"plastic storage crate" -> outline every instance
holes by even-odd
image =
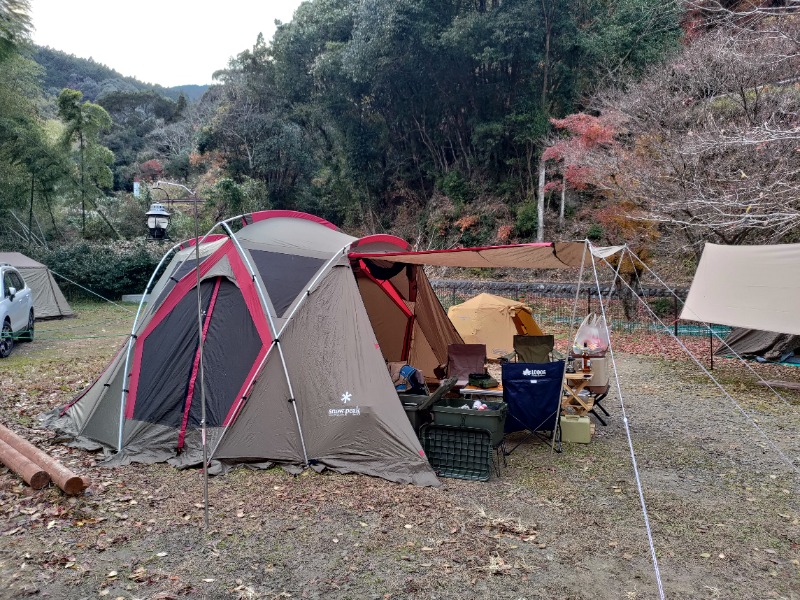
[[[438,476],[471,480],[485,481],[490,478],[492,463],[492,448],[490,431],[483,429],[444,426],[433,424],[426,424],[421,427],[420,434],[421,441],[429,462]]]
[[[471,402],[459,397],[459,399],[446,399],[438,402],[431,407],[434,423],[438,425],[484,429],[489,431],[492,446],[498,446],[503,441],[505,421],[508,409],[507,404],[503,402],[486,402],[488,410],[478,410],[470,408],[461,408],[466,404],[470,406]]]
[[[430,422],[431,418],[430,406],[425,406],[429,399],[428,395],[403,394],[399,394],[403,407],[415,433],[419,435],[420,426]]]

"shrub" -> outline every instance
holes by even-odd
[[[604,236],[605,232],[602,226],[595,223],[590,226],[587,231],[586,236],[589,240],[593,241],[597,241],[601,240]]]
[[[527,202],[518,207],[515,225],[517,236],[521,238],[530,238],[536,235],[538,224],[538,215],[536,202]]]
[[[65,245],[56,249],[42,251],[35,257],[45,264],[57,275],[56,279],[65,292],[75,292],[74,286],[58,276],[65,277],[103,297],[111,299],[118,299],[124,294],[142,293],[155,268],[168,247],[151,242],[138,241],[134,242],[118,241],[111,243],[91,243],[84,241]]]

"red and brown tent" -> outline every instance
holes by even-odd
[[[178,248],[151,291],[149,303],[141,309],[128,342],[94,384],[49,418],[49,425],[72,436],[84,447],[104,448],[110,464],[168,461],[179,466],[201,464],[201,392],[205,394],[208,459],[222,463],[269,463],[300,467],[314,466],[378,476],[394,481],[428,485],[438,484],[392,385],[385,361],[408,361],[431,377],[434,368],[446,361],[447,345],[461,340],[435,295],[421,265],[470,263],[479,266],[553,267],[579,264],[583,244],[533,244],[453,251],[439,254],[411,252],[403,240],[390,236],[351,237],[323,219],[291,211],[268,211],[247,215],[239,232],[204,238],[199,248],[199,265],[194,247]]]

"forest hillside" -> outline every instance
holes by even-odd
[[[0,34],[0,246],[40,255],[87,244],[140,243],[146,234],[143,215],[149,205],[191,192],[202,199],[202,226],[245,212],[266,209],[294,209],[314,213],[355,234],[392,232],[421,249],[551,239],[589,239],[599,244],[630,243],[645,259],[665,265],[674,278],[689,276],[705,240],[731,244],[798,241],[800,229],[800,81],[800,24],[797,10],[776,0],[757,3],[541,0],[417,1],[308,0],[267,40],[260,36],[218,73],[211,88],[168,90],[124,77],[106,66],[29,44],[28,0],[0,0],[0,9],[10,24]],[[192,234],[188,210],[175,206],[169,235],[174,239]],[[152,186],[159,179],[177,183],[166,192]],[[142,194],[132,195],[137,180]]]

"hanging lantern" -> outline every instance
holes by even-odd
[[[147,225],[149,232],[148,239],[159,240],[169,239],[166,232],[170,222],[170,214],[161,203],[153,203],[147,213]]]

